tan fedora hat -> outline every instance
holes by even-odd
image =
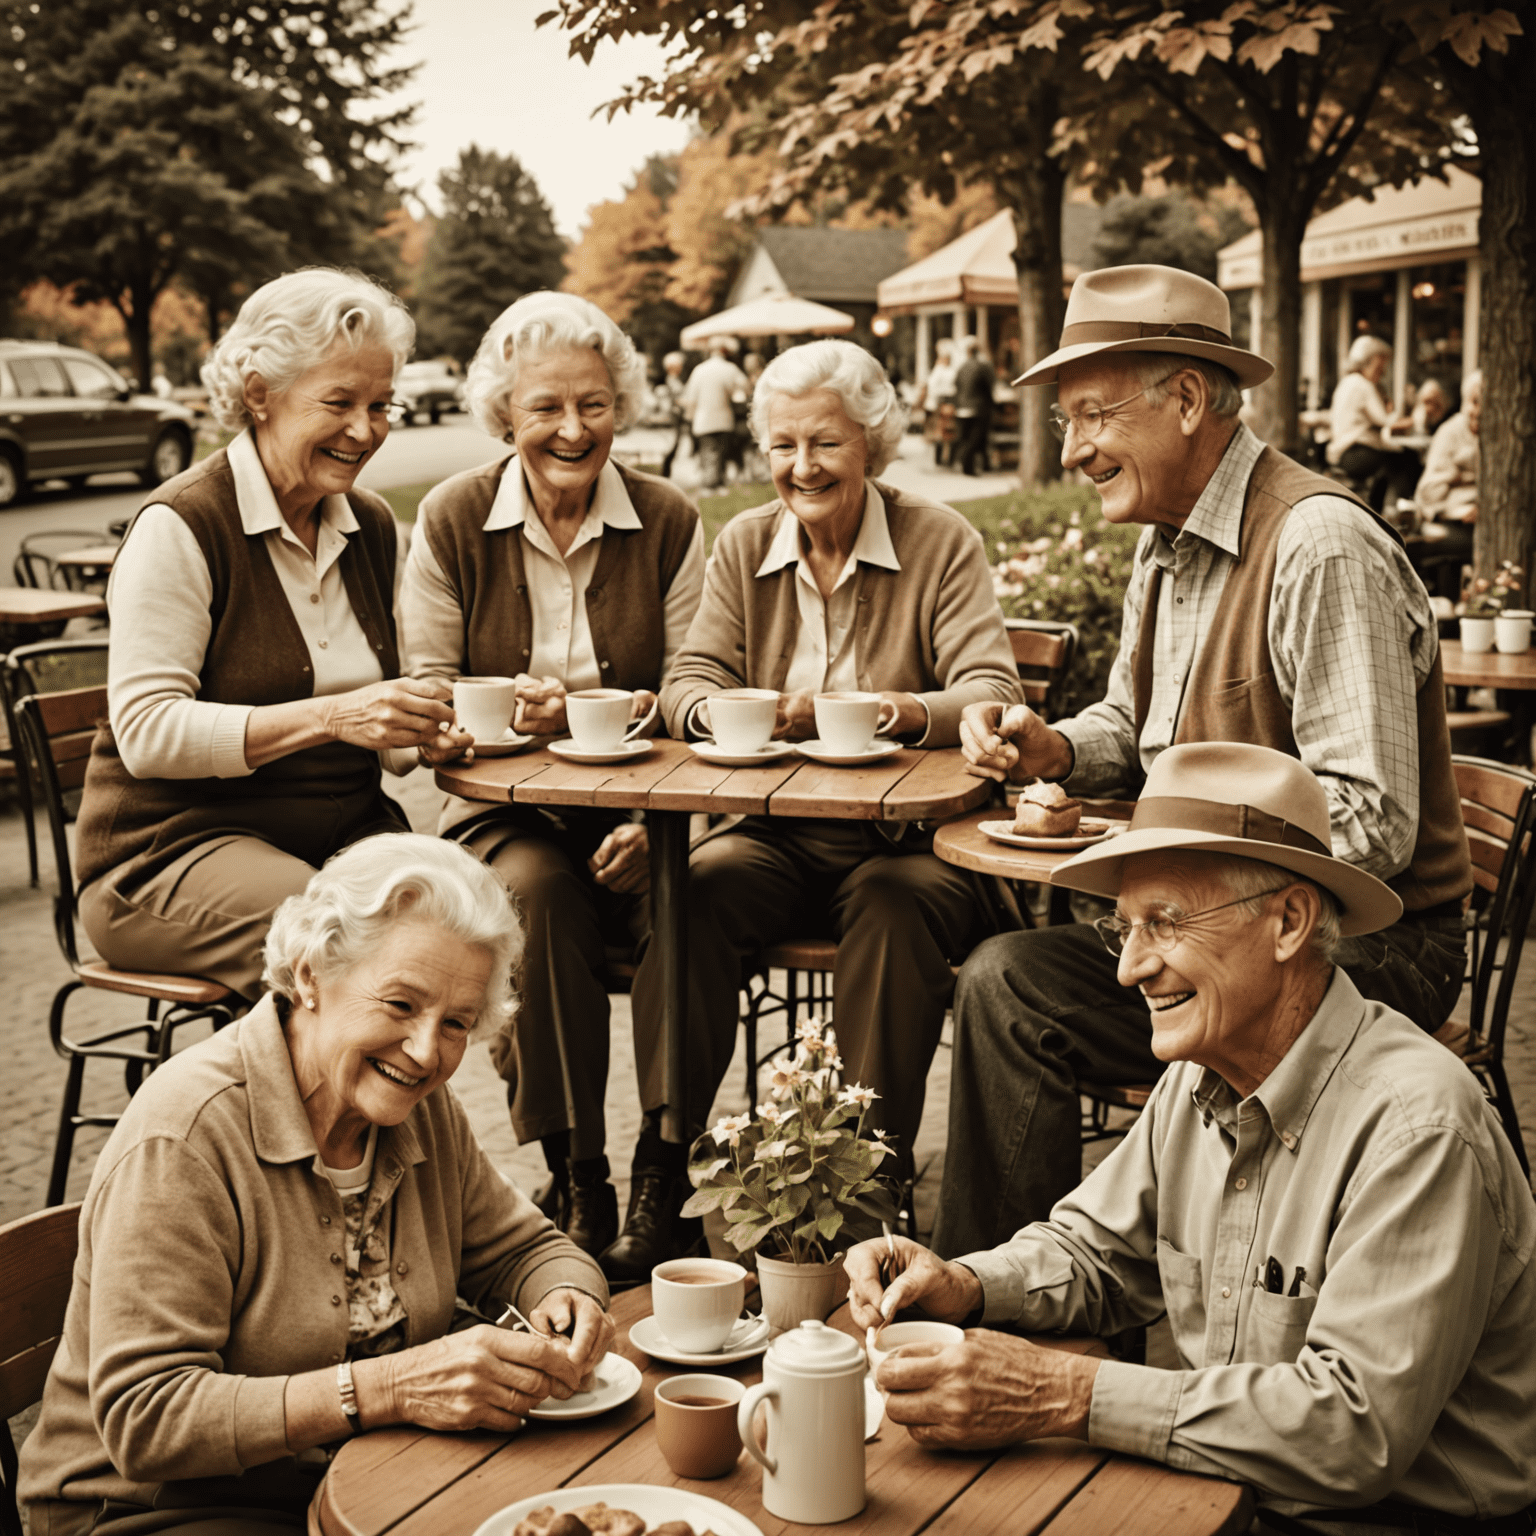
[[[1056,382],[1061,366],[1096,355],[1129,352],[1173,353],[1207,359],[1230,369],[1243,389],[1261,384],[1275,372],[1272,364],[1259,355],[1233,345],[1229,301],[1220,288],[1193,274],[1160,265],[1130,265],[1100,269],[1080,275],[1074,283],[1068,302],[1059,349],[1029,368],[1014,384],[1044,384]]]
[[[1179,745],[1161,752],[1154,762],[1127,832],[1085,850],[1053,870],[1050,883],[1106,897],[1118,895],[1125,858],[1136,853],[1196,850],[1236,855],[1274,865],[1316,882],[1337,897],[1342,910],[1341,932],[1345,937],[1378,931],[1396,923],[1403,911],[1399,897],[1376,877],[1331,855],[1328,801],[1315,775],[1294,757],[1260,745],[1216,742]]]

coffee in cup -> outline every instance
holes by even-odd
[[[964,1330],[956,1325],[930,1320],[916,1320],[904,1322],[889,1323],[874,1333],[873,1341],[867,1344],[866,1349],[871,1377],[875,1377],[883,1361],[904,1346],[919,1344],[935,1344],[943,1346],[963,1342],[965,1337]]]
[[[634,695],[631,691],[614,688],[593,688],[566,694],[566,716],[571,735],[578,749],[595,753],[618,751],[623,744],[634,705]]]
[[[758,751],[769,743],[776,721],[779,695],[775,690],[743,688],[724,690],[708,697],[708,713],[712,734],[717,748],[734,755],[747,755]]]
[[[883,700],[879,694],[860,692],[835,692],[816,695],[814,709],[818,735],[823,746],[840,755],[856,755],[871,748],[878,728]]]
[[[745,1291],[746,1269],[730,1261],[700,1258],[667,1261],[652,1270],[652,1304],[657,1323],[669,1342],[680,1350],[701,1354],[721,1350],[741,1314]]]
[[[739,1403],[746,1390],[742,1383],[725,1376],[699,1374],[673,1377],[657,1386],[653,1401],[657,1444],[670,1469],[679,1477],[699,1479],[722,1478],[735,1468],[741,1449],[737,1420]]]
[[[497,742],[506,734],[512,720],[516,702],[516,684],[511,677],[470,676],[457,678],[453,685],[453,708],[458,725],[469,733],[479,742]]]

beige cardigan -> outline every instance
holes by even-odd
[[[855,652],[858,683],[863,691],[908,691],[924,701],[931,720],[924,747],[957,745],[961,710],[974,702],[1021,702],[1023,696],[979,533],[958,511],[876,481],[886,509],[888,528],[901,569],[897,572],[861,564],[857,572]],[[784,506],[780,500],[736,515],[714,544],[699,610],[660,697],[669,732],[681,740],[689,710],[717,690],[745,686],[783,690],[799,624],[794,565],[757,577]]]
[[[61,1343],[46,1384],[40,1419],[21,1452],[19,1492],[37,1531],[71,1531],[104,1498],[140,1505],[260,1503],[257,1485],[279,1482],[293,1465],[285,1438],[284,1394],[287,1376],[339,1363],[347,1347],[349,1316],[343,1279],[344,1220],[340,1196],[319,1168],[315,1142],[300,1100],[278,1012],[270,994],[243,1019],[156,1070],[134,1097],[100,1155],[82,1208],[79,1253]],[[483,1152],[455,1095],[443,1086],[415,1107],[400,1126],[379,1130],[374,1177],[395,1185],[388,1213],[394,1288],[408,1312],[407,1345],[416,1345],[448,1332],[457,1294],[493,1314],[511,1299],[526,1312],[552,1287],[572,1285],[607,1300],[602,1272],[493,1167]],[[204,1483],[199,1489],[162,1487],[192,1478]],[[227,1481],[260,1467],[233,1489]]]

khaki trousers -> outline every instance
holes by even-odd
[[[650,907],[646,898],[621,896],[595,883],[586,861],[625,814],[594,811],[563,813],[556,821],[530,808],[515,808],[476,825],[461,841],[500,875],[523,917],[526,933],[524,959],[517,982],[520,1004],[515,1020],[491,1042],[492,1062],[508,1084],[512,1126],[520,1144],[569,1130],[573,1160],[595,1158],[605,1152],[604,1100],[609,1066],[609,1002],[603,974],[605,943],[633,945],[644,936]]]
[[[706,1115],[733,1054],[743,962],[767,944],[791,938],[832,937],[838,940],[834,980],[836,1029],[845,1083],[864,1083],[881,1095],[869,1123],[895,1134],[898,1153],[909,1157],[922,1115],[925,1085],[953,984],[950,961],[962,959],[985,930],[987,920],[969,876],[925,851],[903,852],[867,823],[749,817],[728,832],[701,842],[691,856],[688,901],[688,1096],[695,1120]],[[665,1103],[659,966],[648,949],[633,985],[635,1044],[643,1107],[649,1111]]]
[[[230,835],[201,843],[146,879],[135,879],[132,867],[102,876],[79,892],[79,918],[97,952],[108,965],[123,969],[203,977],[220,982],[250,1002],[262,995],[263,948],[272,913],[287,897],[303,892],[315,868],[254,835]]]

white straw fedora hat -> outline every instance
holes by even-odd
[[[1082,852],[1055,868],[1050,883],[1106,897],[1118,895],[1125,858],[1136,853],[1187,850],[1217,852],[1262,861],[1314,881],[1337,897],[1342,910],[1341,933],[1350,936],[1379,931],[1398,921],[1403,909],[1399,897],[1378,878],[1331,855],[1328,803],[1316,776],[1295,758],[1264,746],[1221,742],[1178,745],[1158,754],[1126,832]]]
[[[1059,349],[1029,368],[1014,384],[1044,384],[1056,382],[1061,366],[1099,354],[1130,352],[1173,353],[1207,359],[1230,369],[1243,389],[1261,384],[1275,372],[1272,364],[1258,354],[1233,345],[1229,301],[1219,288],[1194,274],[1159,265],[1132,265],[1099,269],[1077,277],[1068,300]]]

